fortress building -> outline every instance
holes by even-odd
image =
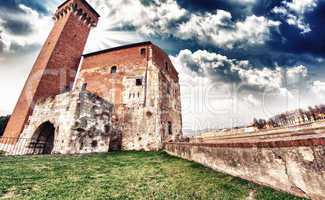
[[[115,149],[134,150],[158,150],[162,148],[164,140],[173,141],[182,136],[182,126],[179,79],[178,74],[166,53],[151,42],[145,42],[108,49],[88,54],[82,55],[91,27],[95,27],[100,16],[85,0],[68,0],[59,6],[54,16],[56,22],[37,59],[27,80],[4,134],[4,138],[12,138],[11,143],[21,147],[20,154],[37,153],[79,153],[102,152]]]

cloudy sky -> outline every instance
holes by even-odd
[[[254,117],[267,118],[284,111],[316,104],[325,103],[325,23],[325,0],[160,0],[87,0],[100,13],[101,17],[98,27],[92,30],[85,52],[90,52],[135,42],[150,40],[166,50],[180,74],[183,110],[184,130],[193,130],[237,126],[249,123]],[[0,0],[0,114],[10,114],[13,108],[35,59],[53,24],[51,17],[56,7],[64,0]]]

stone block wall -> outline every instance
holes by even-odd
[[[39,136],[37,130],[45,123],[51,123],[55,129],[54,134],[54,147],[52,153],[68,154],[102,152],[108,152],[110,148],[110,144],[115,141],[117,137],[121,134],[112,121],[112,115],[113,105],[99,97],[89,92],[85,91],[74,90],[74,91],[51,97],[37,103],[33,113],[29,118],[28,123],[20,137],[16,146],[20,147],[24,146],[21,151],[15,151],[16,154],[28,154],[35,153],[35,150],[31,148],[30,143],[25,141],[31,141],[35,142]],[[111,138],[115,139],[112,142]]]
[[[167,143],[165,146],[165,151],[172,155],[200,163],[213,169],[257,183],[300,196],[310,198],[314,200],[320,200],[325,199],[325,139],[321,138],[317,139],[308,139],[297,141],[289,141],[267,142],[252,144],[247,143],[231,144],[184,143]]]

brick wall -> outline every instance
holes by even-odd
[[[46,98],[50,96],[56,95],[70,89],[73,83],[80,60],[90,29],[91,23],[97,23],[98,17],[94,17],[92,11],[85,7],[83,0],[70,0],[56,12],[56,21],[53,28],[44,45],[39,55],[25,84],[5,132],[4,137],[19,137],[19,136],[27,122],[28,118],[32,112],[34,105],[38,100]],[[92,21],[85,21],[83,17],[87,17],[88,15],[91,16]]]
[[[93,53],[84,56],[79,75],[77,85],[86,84],[86,89],[91,92],[94,93],[108,101],[113,103],[116,115],[116,119],[120,124],[121,129],[123,133],[122,143],[122,147],[127,150],[157,150],[162,148],[162,140],[168,138],[176,138],[177,135],[181,135],[181,119],[180,92],[177,73],[170,60],[164,52],[150,42],[133,44]],[[172,122],[172,135],[166,134],[167,124],[168,121]],[[141,79],[142,85],[136,85],[136,79]],[[112,67],[116,67],[116,73],[111,73]],[[170,94],[167,93],[167,85],[170,85]]]

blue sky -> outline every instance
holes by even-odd
[[[191,130],[237,126],[249,123],[255,117],[268,118],[277,113],[301,107],[323,103],[325,99],[325,29],[321,27],[325,22],[325,0],[180,0],[89,0],[88,2],[102,15],[97,28],[93,29],[89,38],[85,52],[89,52],[140,41],[150,40],[166,50],[180,74],[183,110],[184,129]],[[53,24],[51,17],[56,7],[64,1],[58,0],[6,0],[0,2],[0,78],[1,82],[0,91],[4,97],[0,101],[0,114],[9,114],[13,109],[25,80],[37,55]]]

